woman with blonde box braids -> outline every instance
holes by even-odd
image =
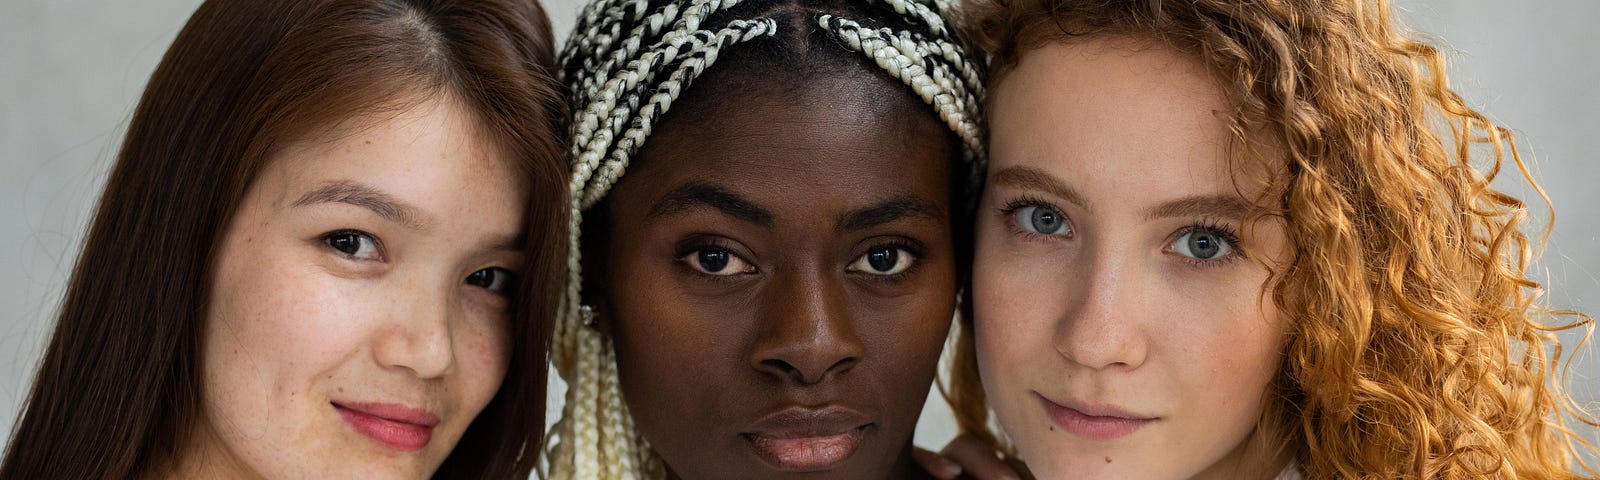
[[[1396,22],[1389,2],[1377,0],[1162,1],[974,0],[969,6],[971,37],[993,55],[993,93],[989,98],[991,162],[976,223],[973,281],[974,337],[952,383],[982,386],[982,393],[952,400],[970,439],[986,435],[989,405],[1016,454],[1039,478],[1179,478],[1550,479],[1597,475],[1582,459],[1594,420],[1563,391],[1563,349],[1555,334],[1566,329],[1587,338],[1594,321],[1580,313],[1545,309],[1527,269],[1537,242],[1522,231],[1528,206],[1491,184],[1506,166],[1539,193],[1507,129],[1474,110],[1448,86],[1442,56]]]
[[[928,475],[913,460],[911,438],[951,322],[967,257],[968,209],[983,168],[979,138],[980,68],[970,62],[935,3],[927,1],[606,0],[587,5],[560,59],[573,102],[572,275],[554,337],[553,362],[570,388],[545,461],[551,478],[778,478],[819,474],[841,478],[902,478]]]

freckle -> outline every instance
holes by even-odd
[[[1110,456],[1104,458],[1105,462],[1105,463],[1109,464],[1112,463],[1112,460]]]
[[[373,142],[370,140],[364,140],[364,144],[367,144],[369,145]]]

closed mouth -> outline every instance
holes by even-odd
[[[847,409],[834,407],[818,409],[794,407],[770,414],[754,424],[750,431],[740,434],[764,462],[779,470],[794,472],[820,471],[832,468],[852,457],[864,441],[868,429],[874,425],[866,416]]]

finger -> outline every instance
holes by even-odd
[[[1018,472],[998,456],[993,446],[970,435],[961,435],[949,443],[940,454],[958,464],[970,478],[981,480],[1018,480],[1022,478]]]
[[[954,480],[962,474],[963,470],[960,464],[937,453],[916,446],[913,451],[913,457],[928,473],[941,480]]]

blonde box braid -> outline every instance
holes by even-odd
[[[553,363],[568,386],[563,413],[548,436],[544,477],[559,479],[629,479],[665,477],[665,466],[636,433],[619,388],[615,355],[610,342],[589,325],[581,304],[581,214],[600,201],[622,174],[658,119],[690,84],[729,46],[779,34],[779,24],[769,17],[707,22],[712,17],[741,3],[737,0],[682,0],[666,2],[643,0],[595,0],[586,6],[560,57],[575,113],[573,125],[569,281],[557,319],[552,348]],[[984,93],[978,68],[946,27],[940,4],[931,0],[863,0],[879,14],[904,18],[917,29],[866,28],[855,20],[820,14],[815,25],[913,89],[963,141],[963,158],[970,166],[966,187],[980,186],[984,167],[980,107]]]

